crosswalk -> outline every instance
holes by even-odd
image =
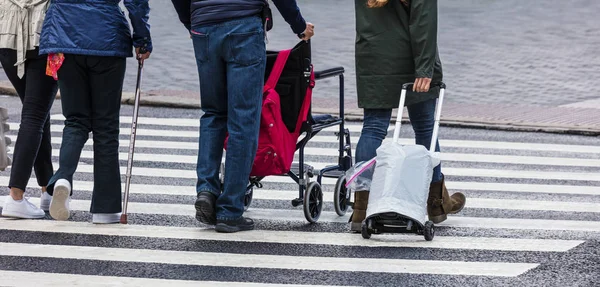
[[[198,127],[199,119],[140,117],[129,208],[129,225],[91,225],[89,210],[93,180],[93,152],[91,139],[86,143],[73,184],[75,192],[71,205],[73,216],[69,221],[0,219],[0,286],[63,286],[70,285],[103,286],[331,286],[402,286],[401,280],[421,280],[424,286],[441,279],[456,279],[468,286],[484,278],[500,285],[534,275],[554,254],[569,254],[600,234],[600,147],[582,144],[567,144],[460,137],[441,140],[443,168],[449,190],[464,192],[468,197],[465,209],[437,226],[434,241],[426,242],[422,236],[389,234],[375,235],[368,240],[346,231],[349,213],[339,217],[332,208],[335,179],[323,178],[324,209],[317,224],[306,224],[301,206],[294,208],[289,202],[297,196],[297,184],[289,177],[266,177],[263,188],[255,188],[252,205],[246,214],[257,222],[256,231],[231,234],[220,234],[196,221],[194,209]],[[305,152],[308,163],[318,169],[337,163],[337,141],[332,128],[312,139]],[[130,117],[122,116],[120,145],[121,173],[125,175]],[[63,116],[52,114],[52,124],[55,170],[58,166]],[[357,124],[348,124],[353,143],[357,143],[361,127]],[[31,203],[39,204],[35,180],[31,180]],[[15,142],[19,124],[12,121],[9,136]],[[9,170],[0,173],[0,186],[8,186]],[[8,195],[8,189],[0,187],[0,196]],[[412,144],[413,140],[405,137],[403,144]]]

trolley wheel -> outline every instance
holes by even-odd
[[[371,235],[371,231],[370,231],[366,222],[367,221],[364,221],[361,226],[361,234],[364,239],[370,239]]]
[[[340,216],[345,215],[349,205],[350,193],[345,186],[346,182],[346,179],[344,175],[339,177],[335,186],[334,195],[334,206],[336,213]]]
[[[253,196],[253,191],[254,187],[251,187],[247,189],[244,197],[244,211],[247,211],[252,202]]]
[[[315,182],[311,182],[308,186],[305,192],[304,199],[304,214],[306,219],[311,223],[317,222],[321,214],[323,202],[323,195],[321,187],[319,183]]]
[[[432,241],[434,237],[435,233],[434,225],[432,221],[428,221],[425,223],[424,230],[424,236],[426,241]]]

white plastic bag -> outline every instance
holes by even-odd
[[[404,146],[394,142],[389,142],[382,145],[377,151],[376,163],[371,185],[367,210],[367,218],[373,215],[390,212],[394,212],[413,219],[424,225],[427,218],[426,208],[429,189],[433,173],[433,168],[441,162],[437,153],[430,153],[423,145],[414,145]]]
[[[375,168],[375,158],[370,160],[357,163],[350,168],[346,173],[346,183],[345,187],[349,190],[358,191],[370,190],[372,180],[373,172]]]

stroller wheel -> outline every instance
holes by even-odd
[[[434,225],[432,221],[428,221],[425,223],[424,230],[424,236],[426,241],[432,241],[435,234]]]
[[[253,187],[247,189],[244,197],[244,211],[247,211],[252,201],[253,197]]]
[[[370,239],[371,235],[371,233],[368,227],[366,222],[364,220],[361,226],[361,234],[364,239]]]
[[[334,195],[334,206],[336,213],[340,216],[345,215],[349,204],[349,200],[350,196],[349,192],[345,186],[346,182],[345,176],[343,175],[339,177],[335,186]]]
[[[321,214],[323,202],[323,195],[321,187],[318,182],[311,182],[306,189],[304,199],[304,209],[303,207],[305,217],[309,223],[313,223],[317,222]]]

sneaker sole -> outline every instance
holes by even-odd
[[[70,217],[70,211],[67,207],[67,203],[70,193],[67,187],[61,186],[57,186],[54,190],[53,194],[53,198],[51,202],[49,212],[52,217],[56,220],[65,221]]]
[[[234,226],[232,226],[220,223],[216,225],[215,229],[217,232],[226,233],[232,233],[242,231],[247,231],[252,230],[254,229],[254,225]]]
[[[208,202],[204,200],[198,200],[200,201],[196,201],[195,205],[196,213],[196,219],[202,223],[210,225],[215,225],[216,223],[216,219],[214,216],[214,207]]]
[[[2,217],[14,218],[21,219],[41,219],[45,218],[46,215],[45,214],[43,215],[35,216],[21,213],[17,212],[9,212],[11,211],[6,212],[5,213],[3,208]]]

